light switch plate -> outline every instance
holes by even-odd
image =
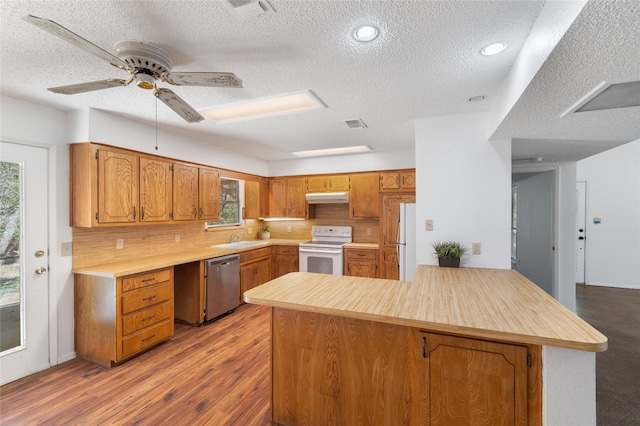
[[[61,244],[61,256],[71,256],[72,254],[72,242],[65,242]]]
[[[433,231],[433,220],[425,220],[425,230],[428,231]]]

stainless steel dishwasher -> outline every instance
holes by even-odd
[[[204,322],[210,321],[228,312],[233,310],[239,306],[239,256],[236,254],[209,259],[205,261],[205,287],[204,291],[205,305]]]

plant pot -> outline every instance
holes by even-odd
[[[264,240],[268,240],[270,237],[270,232],[263,232],[259,235],[261,235],[261,239]]]
[[[460,258],[438,258],[438,262],[440,267],[449,267],[458,268],[460,264]]]

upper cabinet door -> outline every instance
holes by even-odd
[[[170,221],[172,214],[172,194],[173,182],[170,162],[156,159],[149,159],[142,156],[139,161],[140,167],[140,209],[139,220],[143,222],[149,222]]]
[[[220,215],[220,180],[218,170],[210,168],[199,168],[199,214],[198,218],[202,220],[214,221],[219,219]]]
[[[365,174],[352,175],[350,179],[350,218],[355,219],[375,219],[379,217],[380,204],[379,195],[379,175],[376,173],[367,173]]]
[[[325,192],[328,190],[327,185],[327,178],[324,176],[313,176],[308,178],[307,179],[307,192],[312,193]]]
[[[198,216],[198,186],[199,176],[198,167],[184,164],[175,163],[173,173],[173,184],[174,188],[173,199],[173,220],[196,220]]]
[[[258,181],[244,181],[245,199],[244,212],[243,219],[258,219],[260,216],[260,185]]]
[[[136,222],[139,214],[138,201],[139,168],[138,167],[138,156],[104,150],[98,150],[98,208],[97,217],[98,223],[117,223]]]
[[[350,180],[349,175],[338,175],[336,176],[330,176],[328,179],[328,191],[349,191],[350,185]]]
[[[303,218],[307,217],[307,210],[306,206],[307,204],[305,195],[306,193],[306,178],[287,178],[287,202],[288,206],[287,213],[287,217],[298,218]]]
[[[269,217],[287,217],[286,194],[286,178],[278,178],[276,179],[269,179],[269,201],[268,203]]]

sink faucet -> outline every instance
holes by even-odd
[[[238,232],[233,234],[230,237],[229,243],[240,242],[241,238],[242,237],[246,237],[246,233],[241,231]]]

